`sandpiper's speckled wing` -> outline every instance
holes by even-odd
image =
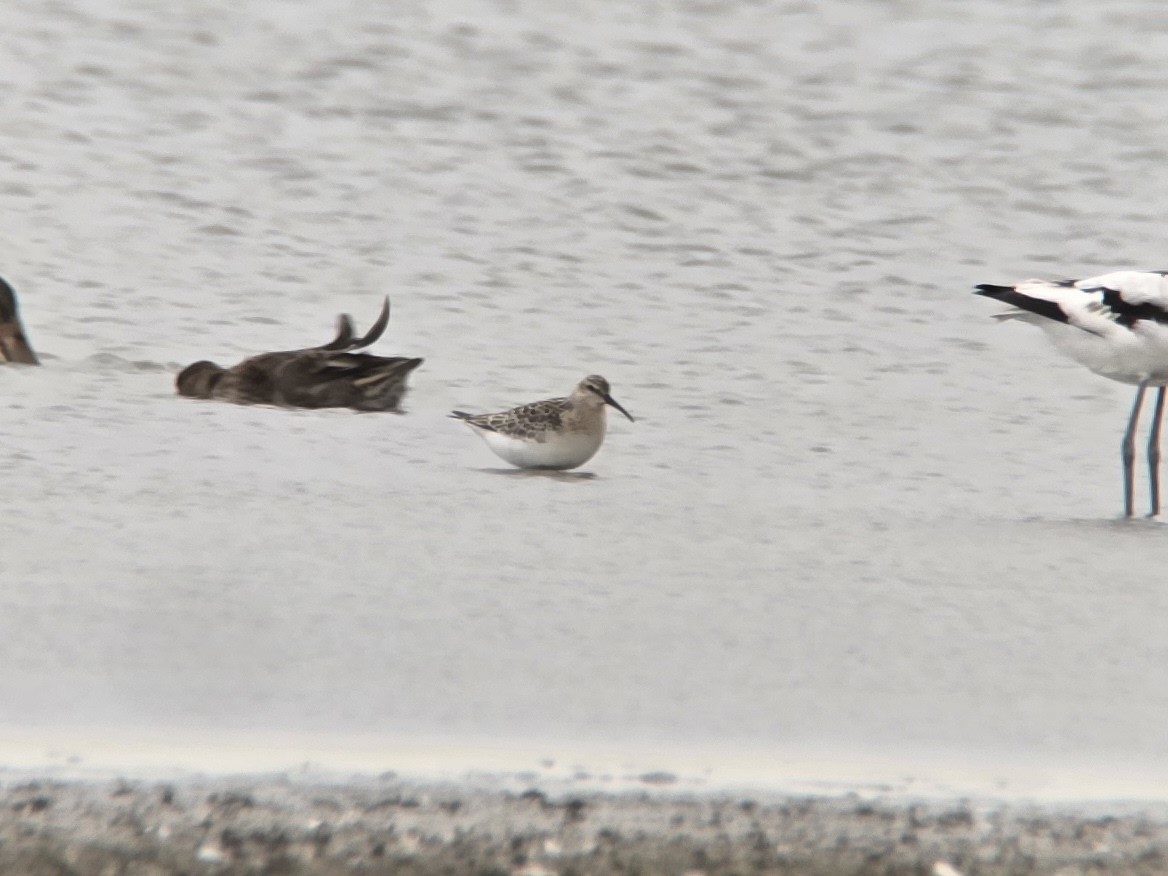
[[[572,408],[569,398],[554,398],[526,404],[504,412],[488,414],[473,415],[458,411],[453,412],[453,416],[463,420],[478,428],[499,433],[509,437],[525,439],[535,439],[548,432],[555,432],[561,428],[563,415]]]

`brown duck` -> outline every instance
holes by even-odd
[[[337,336],[320,347],[260,354],[227,369],[205,360],[188,365],[176,378],[178,394],[191,398],[223,400],[239,404],[267,404],[306,408],[344,407],[364,411],[397,411],[407,389],[406,383],[409,373],[424,362],[421,358],[383,357],[357,351],[368,347],[381,337],[388,323],[389,303],[386,297],[379,318],[364,336],[355,338],[351,319],[346,313],[339,316]]]
[[[15,292],[7,282],[0,278],[0,362],[39,365],[39,360],[29,343],[21,322]]]

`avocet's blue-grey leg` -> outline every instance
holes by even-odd
[[[1138,387],[1128,424],[1122,443],[1122,455],[1124,470],[1124,487],[1125,517],[1132,518],[1134,511],[1133,504],[1134,482],[1134,437],[1144,396],[1148,385],[1142,382]]]
[[[1159,477],[1161,457],[1160,436],[1165,403],[1165,387],[1161,386],[1158,390],[1154,409],[1153,420],[1148,442],[1147,453],[1151,490],[1151,509],[1148,517],[1157,517],[1160,512],[1160,484]]]

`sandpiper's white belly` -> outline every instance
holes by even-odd
[[[500,458],[520,468],[570,469],[580,466],[593,457],[603,442],[604,429],[593,431],[544,432],[541,436],[544,440],[510,437],[498,432],[474,429]]]

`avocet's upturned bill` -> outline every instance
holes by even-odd
[[[979,284],[975,293],[1012,305],[1015,309],[997,316],[1002,319],[1017,319],[1040,326],[1060,351],[1101,376],[1138,387],[1122,443],[1125,517],[1133,516],[1134,468],[1134,436],[1147,387],[1158,387],[1147,451],[1151,492],[1150,517],[1160,514],[1160,436],[1168,377],[1168,271],[1120,271],[1079,280],[1055,281],[1029,280],[1010,286]]]

